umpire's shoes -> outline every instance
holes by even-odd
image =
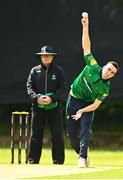
[[[63,162],[61,161],[53,160],[53,164],[63,164]]]
[[[38,164],[40,163],[33,160],[34,159],[29,158],[29,164]]]

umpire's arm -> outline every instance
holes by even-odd
[[[35,88],[36,90],[33,78],[34,70],[35,69],[32,69],[28,77],[27,82],[27,92],[29,96],[30,96],[33,101],[37,101],[38,94],[36,93]]]

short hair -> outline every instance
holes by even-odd
[[[109,61],[108,63],[112,64],[117,70],[118,72],[119,70],[119,66],[117,62],[113,61]]]

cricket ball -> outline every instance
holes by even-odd
[[[82,15],[82,17],[87,17],[88,15],[88,13],[87,12],[83,12]]]

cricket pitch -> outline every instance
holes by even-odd
[[[13,180],[17,179],[26,178],[43,177],[41,178],[45,177],[59,175],[64,175],[77,174],[93,172],[102,171],[112,169],[111,167],[97,167],[83,168],[79,168],[75,166],[59,165],[50,165],[46,166],[42,165],[22,165],[18,165],[14,164],[10,165],[1,164],[0,167],[0,180]]]

